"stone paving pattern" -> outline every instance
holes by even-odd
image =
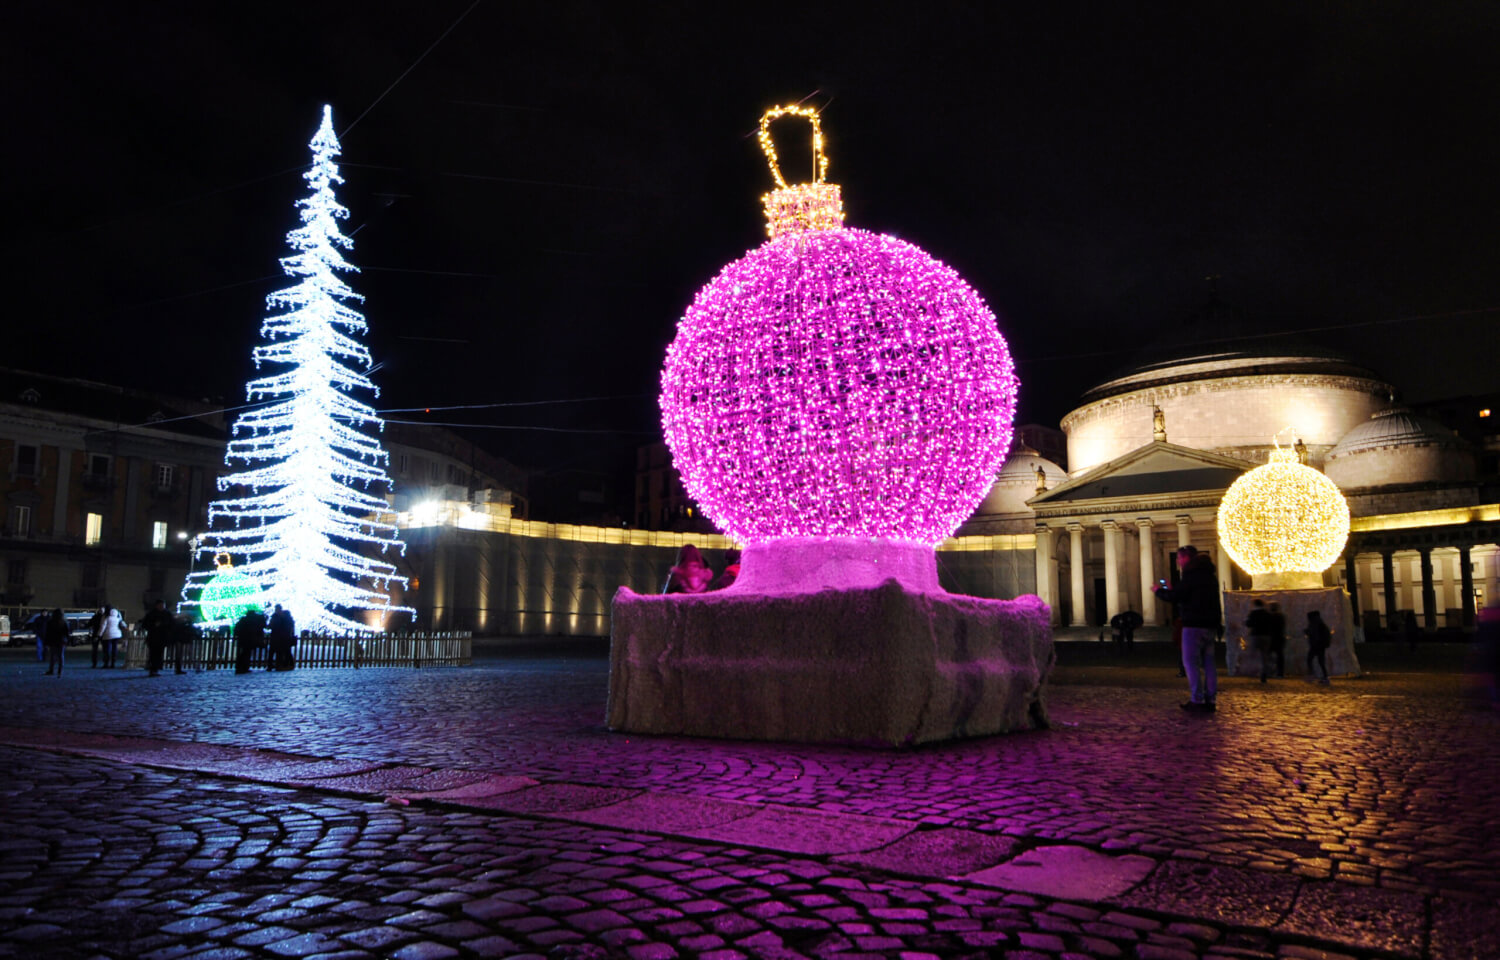
[[[0,789],[12,829],[0,843],[0,952],[20,956],[474,956],[530,952],[588,956],[912,954],[1138,958],[1399,956],[1449,958],[1499,956],[1500,719],[1466,701],[1456,675],[1379,675],[1320,689],[1296,683],[1227,682],[1215,717],[1183,716],[1171,671],[1063,668],[1051,693],[1052,730],[907,752],[627,737],[602,730],[602,659],[494,659],[468,670],[299,671],[281,675],[160,677],[79,669],[55,681],[12,659],[0,675],[0,724],[43,747],[61,731],[115,738],[121,760],[158,766],[168,753],[199,773],[179,773],[1,747],[10,782]],[[1150,858],[1144,880],[1101,900],[991,889],[987,873],[1057,848],[1116,858]],[[778,823],[800,811],[854,823],[897,822],[896,841],[844,856],[777,851],[774,825],[727,841],[722,810],[736,803]],[[327,792],[381,794],[391,787],[466,803],[465,790],[484,810],[382,804]],[[672,823],[699,817],[691,838],[640,829],[665,808]],[[301,789],[235,782],[211,774],[303,781]],[[274,748],[250,764],[228,746]],[[919,876],[958,863],[963,881]],[[478,790],[496,774],[509,779],[498,794]]]

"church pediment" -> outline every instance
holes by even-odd
[[[1225,490],[1242,474],[1255,466],[1252,462],[1160,441],[1136,449],[1032,498],[1027,504],[1034,509],[1091,500],[1112,500],[1179,495],[1189,493]]]

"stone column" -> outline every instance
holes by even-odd
[[[1087,626],[1086,609],[1084,598],[1084,565],[1082,531],[1081,523],[1069,523],[1067,527],[1070,535],[1070,578],[1072,611],[1071,616],[1071,626]]]
[[[1386,612],[1386,629],[1394,634],[1401,629],[1397,604],[1393,555],[1393,550],[1381,550],[1382,563],[1383,589]]]
[[[1155,585],[1154,556],[1154,546],[1152,534],[1152,521],[1148,518],[1138,518],[1137,523],[1139,530],[1139,559],[1142,602],[1142,615],[1144,623],[1149,625],[1157,623],[1156,599],[1153,591]]]
[[[1437,628],[1436,611],[1437,602],[1433,585],[1433,572],[1430,547],[1419,548],[1421,577],[1421,592],[1423,607],[1423,620],[1424,630],[1431,632]]]
[[[1227,591],[1231,588],[1233,580],[1232,575],[1232,560],[1229,556],[1222,542],[1217,542],[1215,548],[1215,564],[1217,569],[1221,590]]]
[[[1178,516],[1176,520],[1178,535],[1178,547],[1190,545],[1191,541],[1190,527],[1191,521],[1189,517],[1183,516]]]
[[[1119,593],[1119,579],[1118,570],[1120,559],[1120,542],[1122,534],[1118,525],[1114,520],[1105,520],[1101,524],[1104,533],[1106,610],[1104,616],[1106,623],[1120,612]]]
[[[1052,545],[1052,534],[1049,528],[1044,525],[1037,525],[1035,532],[1035,549],[1036,587],[1039,598],[1048,605],[1051,611],[1050,618],[1052,623],[1057,623],[1057,599],[1053,574],[1054,567]]]
[[[1345,557],[1346,588],[1349,593],[1354,625],[1357,629],[1362,627],[1356,555],[1354,544],[1346,544]]]
[[[1471,546],[1458,546],[1461,590],[1462,628],[1471,630],[1475,625],[1476,616],[1471,556]]]

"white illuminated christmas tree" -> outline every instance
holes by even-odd
[[[247,383],[248,402],[264,404],[238,417],[225,456],[231,471],[218,479],[219,490],[236,493],[209,506],[209,532],[197,540],[195,556],[229,554],[237,572],[260,584],[266,604],[280,604],[292,613],[299,631],[337,633],[378,629],[386,613],[411,610],[393,606],[386,589],[393,582],[405,583],[392,564],[367,556],[394,547],[405,551],[395,527],[377,519],[389,509],[379,491],[388,484],[388,455],[371,431],[382,427],[374,408],[352,396],[356,390],[379,394],[367,374],[373,364],[368,350],[357,338],[367,330],[364,318],[347,303],[363,300],[337,274],[356,270],[339,251],[353,247],[336,222],[349,213],[334,197],[334,185],[344,182],[333,159],[342,151],[331,122],[331,108],[325,105],[321,125],[310,143],[314,161],[305,176],[312,193],[298,202],[302,224],[287,235],[294,252],[280,263],[296,284],[271,294],[254,363],[275,365],[280,370]],[[215,571],[192,574],[184,588],[185,607],[198,605],[191,600]],[[381,617],[352,619],[356,611],[378,611]]]

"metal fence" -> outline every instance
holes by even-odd
[[[295,666],[299,668],[350,667],[410,667],[471,665],[472,659],[472,634],[454,631],[414,634],[387,634],[364,636],[305,636],[298,639],[293,650]],[[197,638],[183,654],[184,670],[234,668],[236,652],[233,638],[224,634]],[[125,667],[144,668],[147,664],[148,651],[144,638],[137,636],[129,639],[125,653]],[[267,646],[262,645],[253,652],[250,663],[253,669],[266,667]],[[167,664],[173,663],[174,652],[169,644],[166,655]]]

